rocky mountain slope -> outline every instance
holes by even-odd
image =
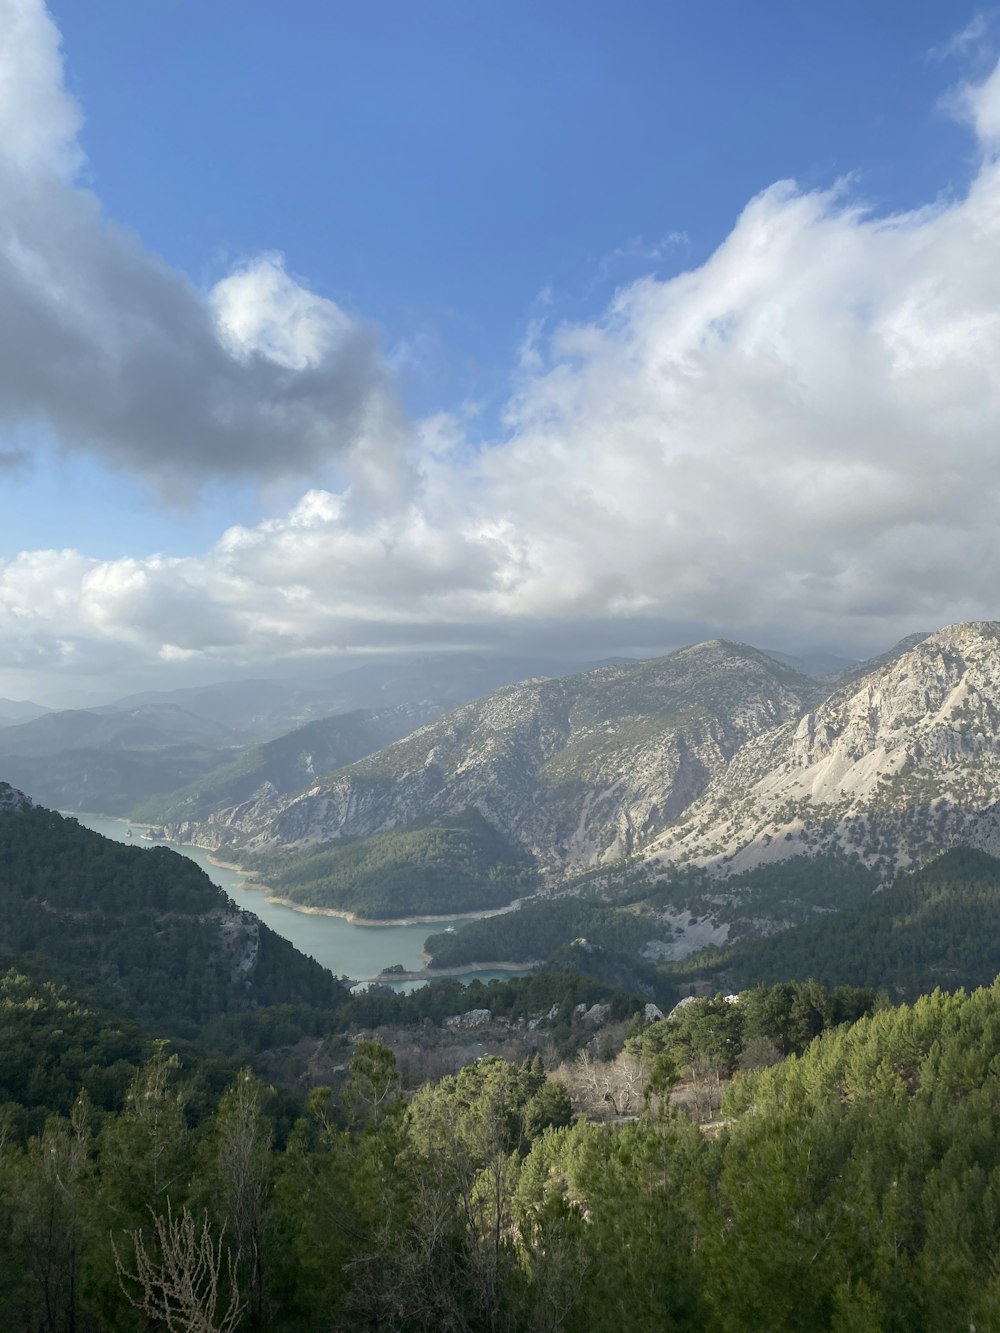
[[[797,717],[817,699],[817,683],[745,644],[712,641],[650,661],[608,666],[571,676],[521,682],[456,709],[404,739],[321,780],[295,796],[253,798],[202,820],[168,825],[168,835],[219,847],[227,844],[261,849],[302,848],[333,839],[373,835],[421,819],[448,818],[474,807],[513,843],[536,856],[542,868],[555,872],[579,870],[629,855],[673,822],[746,741]]]
[[[1000,845],[1000,622],[976,622],[943,628],[857,681],[850,681],[801,718],[748,741],[675,827],[665,832],[647,851],[652,862],[702,865],[728,874],[798,855],[831,851],[853,855],[887,875],[944,847],[963,845],[994,852]]]
[[[137,820],[158,825],[201,825],[217,813],[248,802],[263,802],[301,791],[320,777],[368,755],[397,740],[439,715],[444,709],[430,703],[414,703],[375,709],[361,709],[311,722],[276,739],[240,750],[237,754],[186,787],[132,806],[130,813]]]

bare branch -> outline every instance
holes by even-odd
[[[245,1307],[238,1290],[236,1267],[239,1256],[224,1245],[224,1226],[217,1241],[213,1241],[207,1213],[203,1213],[200,1230],[187,1207],[175,1218],[168,1199],[166,1215],[152,1214],[156,1244],[161,1256],[159,1263],[149,1252],[141,1228],[128,1233],[134,1255],[134,1272],[125,1267],[112,1238],[117,1276],[123,1293],[132,1305],[152,1319],[162,1322],[174,1333],[234,1333]],[[228,1306],[217,1320],[217,1314],[225,1288],[229,1291]]]

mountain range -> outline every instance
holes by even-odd
[[[912,637],[877,657],[819,678],[750,646],[717,639],[647,661],[620,661],[565,675],[538,676],[506,685],[446,710],[448,691],[488,675],[481,661],[453,664],[436,696],[336,714],[254,745],[242,744],[231,713],[212,718],[161,700],[95,713],[55,713],[0,730],[0,771],[45,800],[88,794],[80,775],[114,771],[90,809],[141,817],[177,841],[194,841],[281,873],[283,885],[301,873],[313,905],[322,905],[324,881],[344,911],[363,866],[367,899],[383,864],[398,878],[410,848],[420,847],[422,883],[433,882],[435,847],[448,856],[448,876],[480,855],[499,858],[477,868],[478,882],[494,884],[483,908],[523,891],[529,862],[549,893],[581,882],[633,883],[656,899],[681,875],[719,886],[701,921],[675,914],[664,934],[674,957],[704,938],[725,939],[726,923],[747,917],[744,883],[769,902],[759,929],[770,929],[783,918],[761,884],[855,867],[883,882],[951,846],[1000,851],[1000,623],[975,621]],[[435,667],[413,664],[375,674],[368,689],[427,690]],[[824,887],[813,905],[838,905]],[[143,764],[157,767],[156,782],[145,780]]]
[[[215,845],[300,849],[335,839],[383,834],[429,818],[447,820],[473,809],[533,857],[547,874],[560,874],[611,863],[631,854],[676,820],[748,740],[796,718],[823,693],[817,682],[751,647],[712,641],[653,660],[606,666],[569,676],[526,680],[465,704],[392,745],[318,779],[302,791],[279,798],[268,787],[201,823],[166,821],[169,837]]]
[[[427,657],[401,662],[375,662],[323,677],[282,680],[245,680],[130,695],[107,704],[53,711],[35,703],[0,700],[0,774],[44,803],[61,809],[129,816],[151,798],[178,796],[157,806],[159,819],[203,819],[213,810],[246,798],[246,774],[261,770],[253,787],[270,784],[277,796],[301,788],[315,777],[377,750],[458,704],[523,676],[527,670],[557,675],[572,668],[566,663],[491,658],[460,652],[449,658]],[[270,741],[282,742],[261,753]]]

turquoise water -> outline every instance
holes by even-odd
[[[401,963],[408,972],[422,967],[419,952],[427,935],[444,929],[444,924],[427,923],[410,925],[360,926],[340,918],[302,913],[281,904],[269,902],[264,891],[250,886],[241,871],[213,864],[206,849],[188,844],[163,843],[155,844],[141,838],[142,828],[123,820],[95,814],[71,812],[79,823],[109,838],[144,848],[163,844],[194,861],[240,906],[252,911],[272,929],[336,974],[359,980],[375,977],[383,967]],[[504,979],[524,973],[481,971],[459,975],[458,981]],[[395,989],[410,990],[423,983],[414,981],[393,982]],[[458,928],[467,918],[447,923]]]

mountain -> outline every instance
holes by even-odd
[[[857,681],[851,680],[802,717],[748,741],[675,827],[665,832],[647,851],[652,863],[701,865],[727,875],[805,854],[837,853],[878,868],[885,877],[944,848],[963,845],[995,852],[1000,846],[1000,623],[978,622],[951,626],[928,636]]]
[[[800,655],[794,655],[768,648],[768,655],[801,673],[819,681],[831,679],[852,668],[854,664],[852,660],[837,654],[819,651]]]
[[[184,788],[151,798],[131,808],[133,818],[146,822],[170,825],[173,829],[198,830],[218,813],[246,803],[267,800],[297,792],[325,774],[358,760],[401,738],[440,713],[440,707],[432,704],[401,704],[377,710],[358,710],[311,722],[276,739],[244,749]]]
[[[746,740],[800,715],[817,697],[816,683],[751,647],[715,640],[654,660],[609,666],[569,676],[521,682],[460,707],[408,737],[313,784],[295,796],[251,801],[215,816],[210,825],[169,828],[170,836],[259,849],[304,848],[334,839],[371,836],[422,821],[447,820],[474,808],[512,843],[536,857],[543,869],[557,874],[613,861],[633,852],[675,819]]]
[[[405,662],[375,662],[325,678],[288,681],[248,680],[134,695],[99,707],[44,712],[28,717],[5,717],[0,702],[0,774],[55,807],[124,816],[142,806],[142,817],[154,822],[208,819],[216,811],[259,795],[280,796],[302,788],[318,776],[376,751],[457,704],[536,670],[566,671],[568,665],[460,654]],[[176,792],[172,801],[157,799]]]
[[[53,962],[50,973],[83,977],[123,999],[134,1016],[156,1030],[174,1036],[194,1036],[202,1025],[224,1014],[257,1011],[261,1006],[296,1004],[333,1006],[346,999],[346,992],[327,970],[303,955],[250,913],[241,910],[192,862],[162,847],[142,848],[116,843],[32,802],[8,784],[0,782],[0,957],[5,964],[25,957]]]
[[[841,669],[827,673],[823,678],[830,683],[831,688],[857,681],[884,667],[890,666],[906,653],[917,646],[930,636],[927,632],[919,632],[905,637],[886,651],[866,660],[847,664]]]
[[[0,774],[15,786],[32,791],[41,802],[64,809],[93,810],[109,814],[124,814],[138,801],[155,793],[174,789],[191,782],[219,764],[239,738],[224,724],[199,717],[171,704],[149,704],[118,712],[79,710],[51,712],[17,725],[0,728]]]
[[[0,756],[47,757],[74,750],[155,750],[170,746],[208,745],[216,749],[234,745],[237,739],[233,731],[217,720],[203,719],[175,705],[148,704],[125,710],[66,710],[49,712],[32,720],[0,729]]]
[[[0,726],[29,721],[52,710],[31,701],[18,701],[4,698],[0,698]]]
[[[421,657],[407,661],[390,660],[367,664],[339,674],[332,679],[331,687],[340,690],[347,707],[378,707],[431,700],[451,708],[510,684],[541,676],[560,677],[579,669],[565,660],[484,655],[469,653],[451,653]]]

